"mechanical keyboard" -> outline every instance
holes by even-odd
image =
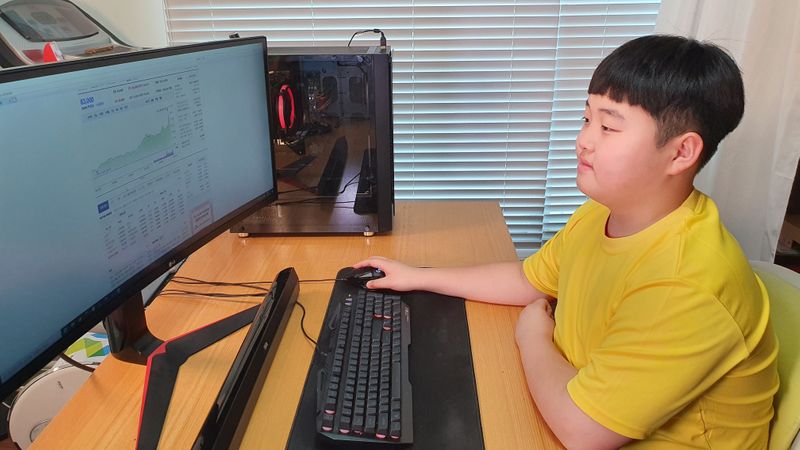
[[[318,343],[318,351],[325,356],[324,364],[317,374],[317,402],[316,429],[319,434],[335,441],[362,442],[380,442],[408,444],[413,442],[412,406],[412,389],[409,381],[408,348],[410,341],[410,308],[397,293],[372,291],[339,281],[332,297]]]

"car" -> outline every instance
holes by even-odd
[[[0,67],[4,68],[89,57],[100,55],[133,51],[141,49],[124,43],[75,4],[66,0],[0,0]]]

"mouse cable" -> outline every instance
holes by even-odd
[[[299,300],[295,300],[295,304],[300,307],[301,311],[300,327],[301,331],[304,336],[309,342],[313,344],[315,351],[320,353],[323,357],[327,357],[328,355],[325,351],[320,350],[316,340],[311,337],[306,330],[305,326],[304,321],[306,314],[306,310],[303,304]]]
[[[329,278],[327,279],[313,279],[301,280],[298,282],[303,283],[318,283],[329,282],[342,281],[346,281],[343,279],[333,278]]]

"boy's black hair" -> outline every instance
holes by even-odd
[[[688,131],[697,132],[703,140],[704,148],[701,155],[699,168],[703,167],[714,154],[720,141],[739,124],[744,110],[744,90],[740,70],[732,58],[721,48],[713,44],[678,36],[660,35],[650,35],[631,40],[615,50],[602,61],[593,74],[588,90],[589,94],[608,95],[612,100],[642,107],[655,119],[658,126],[657,144],[660,148],[671,138]]]

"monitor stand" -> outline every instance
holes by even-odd
[[[142,365],[146,365],[148,356],[165,342],[157,338],[150,332],[147,326],[141,291],[128,299],[119,307],[103,320],[103,324],[108,334],[110,352],[116,358],[124,361]]]

